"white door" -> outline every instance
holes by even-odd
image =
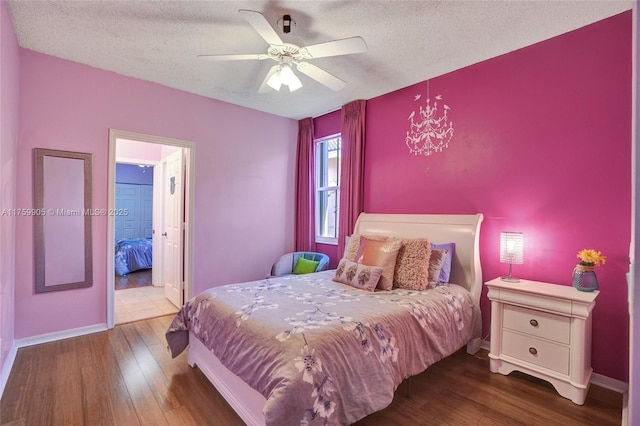
[[[159,259],[153,262],[152,275],[152,284],[157,287],[164,287],[163,267],[164,261],[163,257],[164,245],[164,238],[161,234],[164,226],[163,218],[164,214],[164,170],[167,163],[160,161],[154,166],[153,187],[153,210],[152,217],[153,225],[152,235],[153,253],[154,259]]]
[[[183,150],[181,149],[175,153],[168,156],[162,160],[163,166],[163,186],[164,214],[161,238],[164,242],[163,259],[162,263],[165,292],[165,297],[178,307],[182,307],[183,283],[183,234],[184,212],[184,192],[183,179],[184,175]]]

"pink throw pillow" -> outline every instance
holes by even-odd
[[[369,291],[374,291],[384,268],[359,264],[346,259],[342,259],[339,264],[334,277],[333,276],[333,281],[344,283],[353,287]]]
[[[382,240],[371,239],[361,235],[360,242],[360,246],[355,258],[355,261],[364,265],[382,267],[383,271],[378,284],[378,288],[385,290],[391,290],[393,286],[393,282],[396,260],[401,244],[401,240],[393,238]]]

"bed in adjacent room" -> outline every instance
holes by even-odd
[[[135,271],[152,268],[153,260],[152,251],[152,238],[124,238],[116,241],[115,248],[115,272],[116,276],[124,276]]]
[[[405,379],[422,372],[432,364],[466,346],[469,353],[476,353],[480,343],[481,317],[479,307],[482,278],[478,252],[481,215],[399,215],[362,213],[356,225],[354,234],[337,269],[298,276],[292,275],[212,288],[191,299],[177,315],[167,332],[167,340],[175,357],[189,344],[188,363],[197,365],[247,424],[350,424],[389,405],[399,384]],[[447,254],[450,260],[450,269],[441,274]],[[434,257],[441,268],[434,269]]]

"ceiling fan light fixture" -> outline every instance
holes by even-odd
[[[279,91],[282,85],[282,80],[281,78],[280,71],[277,71],[271,76],[267,82],[267,85],[271,87],[273,89],[277,91]]]
[[[280,72],[279,73],[282,84],[287,85],[291,84],[290,83],[295,77],[290,65],[287,63],[283,63],[280,68]]]
[[[291,92],[292,92],[302,87],[302,84],[299,78],[291,71],[291,77],[289,78],[288,87],[290,91]]]
[[[280,67],[280,80],[285,86],[289,87],[289,91],[292,92],[302,87],[302,83],[298,77],[291,68],[291,64],[284,62]]]
[[[292,92],[302,87],[302,83],[293,71],[290,64],[285,62],[281,64],[279,69],[274,73],[270,77],[267,82],[268,86],[277,91],[279,91],[282,85],[286,85],[289,89],[291,93]]]
[[[279,91],[284,83],[292,92],[302,87],[302,83],[292,68],[294,64],[297,70],[308,77],[335,91],[343,90],[347,83],[319,67],[304,61],[319,58],[345,55],[366,52],[367,46],[364,40],[358,36],[335,40],[301,47],[291,43],[285,43],[262,13],[257,11],[241,9],[237,11],[269,45],[266,52],[262,54],[228,54],[198,55],[199,58],[214,61],[235,61],[272,59],[277,63],[272,65],[259,87],[258,93],[266,93],[274,90]],[[285,34],[291,32],[291,26],[295,27],[296,23],[288,13],[277,22],[276,28],[281,25]]]

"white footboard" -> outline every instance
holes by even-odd
[[[258,392],[245,383],[245,382],[225,367],[191,332],[189,336],[188,362],[191,367],[197,365],[204,374],[234,410],[248,426],[261,426],[265,425],[265,417],[263,413],[263,409],[266,403],[266,399]]]

